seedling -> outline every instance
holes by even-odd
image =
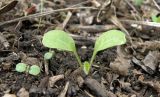
[[[52,30],[44,34],[42,42],[45,47],[52,48],[61,49],[61,50],[73,52],[73,53],[75,56],[80,66],[84,71],[88,76],[88,74],[89,72],[94,59],[95,59],[95,57],[98,52],[111,47],[119,45],[125,44],[126,42],[125,34],[122,32],[118,30],[112,30],[105,32],[101,35],[100,36],[96,41],[94,48],[93,54],[91,58],[90,62],[86,61],[82,64],[82,63],[77,53],[77,52],[74,40],[65,32],[61,30]]]
[[[36,65],[32,65],[29,70],[29,74],[37,76],[35,75],[38,75],[40,72],[40,67]]]
[[[19,72],[25,72],[27,68],[27,64],[23,63],[18,63],[16,66],[16,71]]]
[[[46,52],[44,55],[44,59],[48,60],[51,59],[54,54],[54,52],[52,51],[48,51],[50,52]]]
[[[153,15],[151,18],[153,22],[155,22],[160,23],[160,15],[158,13],[157,17],[156,15]]]
[[[16,71],[19,72],[26,72],[32,75],[36,75],[35,76],[39,74],[40,72],[40,67],[36,65],[34,65],[30,66],[24,63],[18,63],[16,66]]]

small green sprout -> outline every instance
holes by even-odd
[[[86,72],[84,73],[88,75],[91,67],[88,61],[85,61],[83,64],[83,71]]]
[[[144,0],[134,0],[134,4],[137,6],[141,6]]]
[[[28,65],[24,63],[18,63],[16,66],[16,71],[19,72],[27,72],[32,75],[38,75],[40,72],[40,67],[36,65],[32,65],[31,67]]]
[[[160,23],[160,16],[159,15],[155,16],[157,15],[153,15],[151,18],[153,22],[155,22]]]
[[[16,66],[16,71],[19,72],[25,72],[27,68],[27,64],[23,63],[18,63]]]
[[[37,76],[35,75],[38,75],[40,72],[40,67],[36,65],[32,65],[29,70],[29,74]]]
[[[50,52],[46,52],[44,55],[44,59],[48,60],[51,59],[54,54],[54,52],[52,51],[48,51]]]
[[[93,54],[89,63],[87,60],[83,65],[82,63],[77,53],[77,52],[74,40],[65,32],[61,30],[52,30],[44,34],[42,41],[43,45],[49,48],[54,48],[63,50],[73,52],[73,53],[75,56],[80,66],[84,71],[88,76],[88,74],[92,65],[93,61],[94,60],[97,53],[102,50],[115,46],[125,44],[126,42],[125,34],[122,32],[118,30],[112,30],[105,32],[101,35],[100,36],[96,41],[94,48]]]

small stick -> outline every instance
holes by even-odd
[[[90,97],[96,97],[94,96],[85,90],[83,91]]]
[[[59,97],[67,97],[65,96],[66,94],[69,86],[69,82],[67,82],[64,89],[60,94],[60,95],[57,96]]]
[[[114,29],[119,28],[117,26],[113,25],[90,25],[86,26],[82,25],[69,25],[69,30],[73,31],[71,30],[75,31],[76,30],[84,30],[88,32],[101,32],[106,31],[112,29]]]
[[[63,23],[62,26],[63,30],[65,28],[72,15],[72,14],[69,10],[66,17],[66,18]]]
[[[124,23],[135,24],[143,25],[148,26],[160,28],[160,23],[152,22],[145,21],[141,21],[129,20],[119,20]]]
[[[93,42],[97,39],[94,37],[85,37],[80,35],[70,34],[69,35],[75,39],[85,41],[85,40],[88,41],[93,41]]]
[[[93,7],[78,7],[72,8],[68,7],[70,8],[59,9],[45,12],[39,13],[34,14],[22,17],[11,20],[10,21],[0,22],[0,26],[11,23],[20,21],[21,19],[21,21],[33,18],[36,18],[48,15],[58,12],[71,10],[75,10],[84,9],[88,9],[97,10],[97,8]]]
[[[152,0],[155,5],[160,12],[160,7],[155,0]]]
[[[124,0],[134,11],[138,14],[138,18],[141,19],[140,14],[136,9],[128,0]]]
[[[49,74],[48,61],[49,60],[44,59],[44,63],[45,73],[47,76]]]
[[[91,0],[89,1],[95,5],[96,8],[97,6],[97,8],[101,6],[101,4],[96,0]]]

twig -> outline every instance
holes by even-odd
[[[69,86],[69,82],[67,82],[64,89],[60,94],[58,97],[67,97],[65,96]]]
[[[77,40],[88,41],[92,41],[93,43],[96,39],[96,37],[85,37],[80,35],[70,34],[69,33],[70,36]]]
[[[101,32],[106,31],[112,29],[114,29],[119,28],[117,26],[113,25],[91,25],[87,26],[81,25],[69,25],[69,30],[73,31],[72,30],[74,31],[79,30],[84,30],[88,32]]]
[[[72,15],[72,14],[69,10],[66,17],[66,18],[63,23],[62,26],[63,30],[65,28]]]
[[[90,97],[94,97],[94,96],[85,90],[83,91]]]
[[[33,18],[41,17],[44,16],[55,13],[56,12],[64,11],[73,10],[86,9],[90,9],[95,10],[98,8],[92,7],[76,7],[74,8],[67,8],[54,10],[45,12],[39,13],[34,14],[23,17],[17,18],[9,21],[1,22],[0,21],[0,26],[11,23],[16,22],[22,20],[22,21],[25,20]]]
[[[138,18],[141,19],[140,14],[136,9],[128,0],[124,0],[134,11],[138,14]]]
[[[119,20],[124,23],[135,24],[143,25],[148,26],[160,28],[160,23],[153,22],[141,21],[127,20]]]
[[[95,5],[96,8],[97,6],[97,8],[101,6],[101,4],[96,0],[91,0],[89,1]]]
[[[47,76],[49,73],[48,62],[49,61],[44,59],[44,63],[45,73]]]
[[[160,7],[155,0],[152,0],[155,5],[160,12]]]

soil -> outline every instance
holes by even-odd
[[[140,6],[134,4],[134,0],[60,0],[43,0],[43,6],[40,10],[40,0],[1,0],[0,3],[0,66],[0,97],[160,97],[160,24],[158,23],[150,22],[152,14],[157,15],[160,11],[160,2],[157,0],[144,0]],[[81,70],[75,57],[72,53],[55,49],[52,49],[55,53],[51,60],[44,60],[43,54],[49,51],[49,48],[44,47],[41,41],[44,34],[48,31],[57,28],[62,29],[71,35],[76,42],[77,50],[82,62],[90,60],[93,52],[95,40],[102,32],[113,29],[117,29],[122,31],[126,34],[127,42],[125,45],[114,47],[98,52],[92,67],[91,72],[87,75]],[[30,65],[35,64],[41,67],[41,73],[36,76],[31,75],[26,72],[20,73],[15,70],[16,65],[20,62],[24,62]],[[43,16],[40,11],[42,8]]]

